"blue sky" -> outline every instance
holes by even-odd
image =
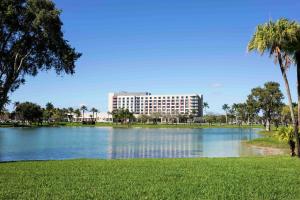
[[[175,93],[200,93],[204,95],[204,99],[210,106],[209,112],[223,113],[221,108],[224,103],[230,104],[244,101],[251,88],[261,85],[267,81],[277,81],[283,86],[281,75],[278,66],[274,66],[273,60],[266,55],[262,57],[255,53],[247,54],[246,49],[247,43],[254,31],[257,24],[263,23],[272,18],[286,17],[300,21],[300,0],[287,0],[283,1],[275,0],[231,0],[226,1],[212,0],[208,1],[200,0],[93,0],[82,1],[64,0],[55,0],[56,5],[63,11],[61,17],[64,24],[63,28],[66,38],[83,55],[77,63],[76,72],[73,76],[58,76],[53,72],[42,72],[34,78],[28,77],[27,82],[11,95],[11,101],[30,101],[45,105],[48,101],[59,107],[78,107],[82,104],[102,110],[107,112],[107,93],[111,91],[148,91],[154,94]],[[296,96],[295,83],[295,67],[292,67],[288,75],[290,79],[294,101]]]

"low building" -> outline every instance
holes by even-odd
[[[68,114],[68,117],[69,121],[77,122],[88,121],[105,122],[112,122],[112,115],[108,113],[104,112],[100,112],[94,113],[94,117],[92,112],[85,112],[83,117],[82,115],[77,117],[76,114],[72,113]]]

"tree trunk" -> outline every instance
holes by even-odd
[[[281,55],[279,52],[278,59],[280,67],[280,68],[285,85],[285,87],[288,99],[288,103],[290,110],[292,122],[293,123],[294,133],[295,138],[299,138],[298,133],[298,128],[297,119],[296,121],[294,111],[293,109],[291,93],[290,91],[289,84],[285,70],[283,64]],[[300,155],[299,150],[300,150],[299,145],[299,141],[300,140],[296,139],[297,140],[296,144],[297,143],[298,156]],[[296,148],[292,148],[291,143],[289,142],[291,150]],[[296,154],[292,152],[291,155],[295,155]],[[298,102],[299,100],[299,95],[298,96]],[[299,110],[298,108],[298,112],[299,114]],[[298,72],[297,74],[299,74]],[[299,92],[297,93],[299,94]]]
[[[270,126],[271,128],[271,124],[269,119],[267,120],[266,121],[266,131],[270,131],[271,130]]]
[[[297,87],[298,103],[298,118],[297,131],[295,131],[295,135],[297,150],[297,154],[300,159],[300,143],[299,139],[300,141],[298,130],[298,126],[300,123],[300,51],[297,51],[295,54],[297,66]]]

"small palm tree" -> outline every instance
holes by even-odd
[[[230,106],[229,108],[228,104],[224,104],[222,107],[222,108],[225,112],[226,122],[227,125],[228,123],[228,111],[230,110]]]
[[[84,121],[84,115],[85,111],[89,110],[87,108],[87,106],[83,105],[82,105],[80,109],[82,112],[82,121]]]
[[[206,114],[206,109],[209,109],[209,106],[207,102],[203,102],[203,107]]]
[[[280,127],[275,136],[277,136],[278,139],[282,141],[288,142],[288,143],[290,147],[290,152],[291,156],[295,156],[295,143],[293,139],[293,131],[294,133],[293,127],[289,126],[287,127]]]
[[[297,35],[298,29],[294,22],[290,22],[289,20],[285,19],[280,19],[275,22],[270,21],[264,24],[258,25],[255,32],[250,41],[247,48],[249,52],[252,51],[258,51],[262,56],[266,50],[269,54],[275,58],[275,63],[279,63],[279,67],[284,81],[287,94],[290,111],[294,129],[294,134],[296,139],[298,154],[300,157],[300,146],[299,139],[298,128],[293,109],[292,103],[292,99],[288,80],[286,72],[290,64],[290,59],[289,55],[291,51],[291,45],[293,41],[297,41]]]

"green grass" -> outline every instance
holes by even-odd
[[[289,147],[289,146],[286,142],[280,141],[276,138],[272,137],[266,137],[262,138],[257,138],[253,140],[248,141],[245,143],[252,145],[263,147],[280,148],[284,149],[288,149]]]
[[[131,199],[225,199],[235,200],[245,199],[249,200],[256,199],[260,200],[300,199],[300,162],[297,158],[281,157],[250,157],[246,158],[219,158],[181,159],[146,159],[124,160],[75,160],[57,161],[0,163],[0,199]]]
[[[259,133],[265,136],[262,138],[257,138],[246,142],[246,144],[262,147],[280,148],[281,149],[289,149],[289,144],[288,146],[287,142],[281,141],[273,135],[277,132],[275,131],[260,131]]]

